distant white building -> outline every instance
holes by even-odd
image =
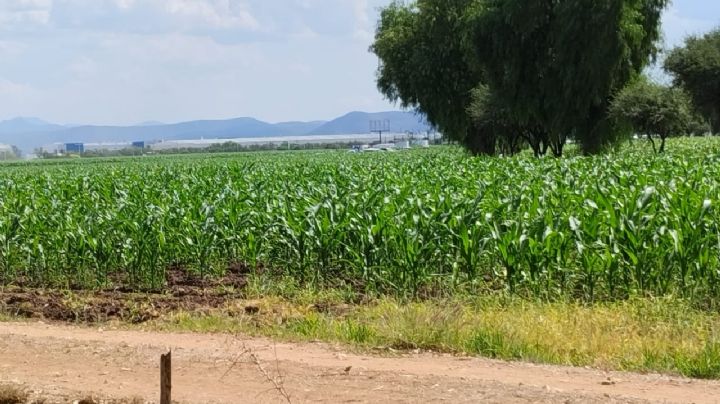
[[[133,144],[129,142],[105,142],[101,143],[55,143],[43,146],[42,150],[47,153],[61,155],[59,154],[72,153],[77,153],[93,151],[117,151],[133,147]]]
[[[132,143],[128,142],[117,142],[119,143],[111,142],[104,142],[102,143],[85,143],[83,144],[85,152],[92,151],[117,151],[130,148],[132,147]]]
[[[325,144],[363,144],[377,142],[380,140],[379,135],[375,134],[348,134],[344,135],[318,135],[296,136],[268,137],[256,137],[225,139],[205,139],[183,140],[167,140],[149,144],[148,147],[152,150],[193,149],[200,149],[207,148],[215,144],[234,143],[240,147],[259,146],[279,146]],[[383,133],[382,137],[383,143],[387,143],[404,140],[408,138],[408,134],[402,133]]]
[[[155,141],[88,143],[53,143],[42,147],[44,152],[57,155],[82,153],[96,151],[117,151],[132,148],[146,148],[152,151],[159,151],[181,149],[204,149],[214,145],[230,143],[236,144],[240,148],[256,146],[273,146],[279,148],[297,146],[329,144],[352,144],[356,145],[381,144],[385,147],[402,149],[409,148],[412,139],[419,137],[410,133],[382,133],[382,137],[378,134],[363,134],[317,135],[231,138],[227,139],[222,138],[179,140],[169,140]]]
[[[7,159],[16,157],[12,146],[10,145],[4,144],[0,144],[0,160],[5,160]]]

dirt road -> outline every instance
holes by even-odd
[[[150,402],[158,402],[159,355],[171,347],[173,351],[173,399],[183,403],[231,403],[284,402],[284,398],[268,379],[276,378],[278,368],[284,378],[279,381],[293,402],[360,403],[408,402],[496,402],[501,403],[557,402],[566,403],[609,402],[683,402],[706,403],[720,402],[720,383],[659,376],[601,372],[594,370],[545,366],[422,354],[389,358],[353,354],[322,344],[304,344],[274,343],[268,340],[221,335],[189,334],[173,334],[133,331],[114,331],[37,323],[0,323],[0,383],[20,384],[53,402],[69,402],[89,394],[116,399],[138,397]],[[268,377],[252,361],[245,351],[254,353]]]

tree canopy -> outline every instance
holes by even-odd
[[[394,2],[382,11],[372,50],[380,59],[378,86],[382,94],[406,107],[415,108],[448,137],[461,142],[474,152],[493,153],[502,136],[517,136],[518,130],[540,155],[549,146],[555,155],[560,155],[567,136],[579,140],[585,152],[594,153],[615,140],[619,132],[606,117],[612,95],[640,73],[656,53],[661,13],[668,0],[555,0],[419,0],[408,3]],[[502,111],[502,121],[489,126],[489,115],[477,115],[478,105],[472,94],[496,112]]]
[[[636,133],[646,136],[651,143],[654,151],[664,153],[666,139],[671,136],[677,136],[688,133],[690,126],[694,119],[692,102],[686,92],[680,88],[665,86],[650,82],[643,78],[624,88],[614,99],[610,108],[610,116],[619,121],[623,121],[632,126]],[[652,136],[658,136],[662,142],[657,150]]]
[[[476,142],[477,138],[471,136],[473,124],[466,110],[471,100],[471,91],[481,82],[478,67],[469,61],[468,50],[463,41],[463,32],[467,32],[465,18],[475,0],[422,0],[408,4],[396,1],[382,10],[374,42],[370,48],[380,59],[377,77],[378,89],[389,99],[406,108],[413,108],[425,115],[428,121],[451,139],[463,143],[475,153],[493,153],[490,149]]]
[[[720,28],[701,37],[694,36],[687,39],[683,47],[679,47],[672,50],[665,61],[664,68],[675,78],[675,83],[685,88],[691,96],[695,104],[704,117],[709,120],[714,133],[720,133]]]

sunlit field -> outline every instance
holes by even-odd
[[[684,139],[671,142],[667,156],[654,156],[642,141],[619,152],[594,158],[538,159],[527,156],[507,159],[471,158],[455,147],[382,154],[316,153],[260,153],[236,155],[82,160],[2,166],[0,177],[0,271],[5,284],[20,279],[43,285],[104,286],[120,276],[138,287],[163,287],[165,268],[180,265],[203,275],[219,275],[231,262],[245,262],[291,276],[304,283],[347,283],[366,292],[413,294],[460,288],[503,290],[522,295],[600,300],[621,299],[636,295],[676,295],[704,300],[720,295],[718,210],[720,171],[720,143],[712,139]]]

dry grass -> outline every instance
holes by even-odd
[[[274,363],[274,369],[268,370],[267,366],[260,360],[255,351],[248,347],[243,343],[241,343],[242,348],[237,356],[231,365],[227,370],[223,376],[223,378],[242,362],[244,362],[252,364],[265,381],[272,385],[272,389],[277,392],[278,396],[282,398],[286,403],[291,404],[292,400],[284,385],[285,377],[284,377],[280,368],[280,364],[276,353]]]
[[[637,301],[589,307],[571,303],[537,303],[518,300],[505,302],[480,301],[476,304],[446,303],[419,303],[403,305],[387,301],[370,310],[363,320],[372,326],[373,333],[395,343],[447,351],[460,352],[509,359],[516,359],[574,365],[588,365],[601,368],[616,369],[682,371],[668,366],[651,358],[693,357],[703,353],[707,345],[719,342],[720,322],[716,317],[690,309],[686,304],[669,301]]]
[[[74,401],[73,404],[145,404],[146,402],[144,399],[137,397],[126,399],[100,399],[93,396],[88,396],[82,399]]]
[[[188,313],[176,314],[154,323],[153,328],[205,332],[241,332],[293,340],[319,340],[344,343],[361,348],[421,349],[504,359],[579,366],[591,366],[603,369],[664,372],[695,377],[720,378],[720,319],[711,313],[694,309],[684,302],[670,299],[633,301],[587,306],[575,303],[551,303],[499,298],[457,299],[441,301],[403,302],[392,299],[382,299],[371,304],[351,306],[340,304],[323,308],[276,297],[233,304],[224,310],[199,316]],[[246,303],[260,309],[257,314],[247,314],[241,309]]]
[[[12,385],[0,385],[0,404],[26,404],[29,398],[29,394],[23,389],[19,387]]]
[[[26,389],[13,384],[0,384],[0,404],[43,404],[49,401],[47,397],[35,397],[29,393]],[[50,402],[59,402],[56,400],[63,400],[60,402],[66,402],[76,404],[145,404],[146,402],[143,398],[136,397],[125,399],[101,399],[91,396],[87,396],[78,400],[66,397],[54,397],[50,398]]]

